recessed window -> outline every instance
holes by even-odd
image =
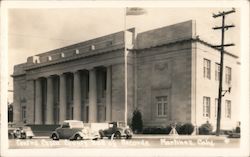
[[[61,53],[61,58],[64,58],[65,56],[65,54],[63,53]]]
[[[80,52],[79,49],[76,49],[75,52],[77,54],[81,53]]]
[[[231,84],[232,76],[232,69],[230,67],[226,67],[225,72],[225,79],[227,80],[225,80],[227,84],[231,85],[229,84]]]
[[[218,81],[219,81],[220,75],[220,64],[216,63],[215,64],[215,80]]]
[[[203,74],[204,78],[206,78],[210,79],[211,77],[211,61],[207,59],[204,59],[203,64]]]
[[[167,113],[168,107],[167,109],[168,105],[168,102],[167,104],[168,97],[166,96],[158,96],[160,97],[156,97],[157,112],[157,115],[160,116],[166,116],[167,114]]]
[[[51,61],[52,59],[52,57],[50,56],[48,56],[48,61]]]
[[[95,45],[91,45],[90,48],[91,50],[95,50]]]
[[[203,100],[203,117],[210,117],[210,97],[205,97],[204,95]]]
[[[230,100],[226,100],[225,103],[225,117],[227,118],[231,118],[231,101]]]

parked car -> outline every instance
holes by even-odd
[[[89,126],[85,126],[82,121],[74,120],[66,120],[61,124],[62,125],[54,130],[56,131],[53,131],[50,137],[51,138],[54,140],[65,139],[75,140],[90,139],[96,140],[100,137],[97,131],[93,131]]]
[[[8,134],[9,138],[11,138],[16,139],[14,138],[20,139],[24,139],[28,138],[30,139],[34,137],[34,134],[31,128],[31,127],[28,126],[23,124],[15,125],[17,124],[11,124],[10,126],[9,124],[8,130]]]
[[[120,139],[122,137],[124,137],[128,139],[132,138],[133,134],[131,129],[127,126],[126,126],[124,122],[110,122],[108,128],[103,130],[99,130],[99,133],[102,139],[104,137],[112,138],[113,135],[113,138]]]
[[[233,132],[231,133],[226,137],[231,138],[240,138],[240,133]]]

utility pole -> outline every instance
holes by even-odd
[[[218,14],[213,14],[214,19],[215,18],[223,16],[222,17],[222,26],[218,27],[214,27],[213,29],[215,30],[220,29],[221,31],[221,45],[213,46],[214,47],[220,49],[221,54],[220,59],[220,70],[219,87],[218,98],[217,115],[217,123],[216,132],[216,136],[219,136],[220,132],[220,128],[221,114],[221,104],[222,100],[223,82],[223,71],[224,53],[224,47],[233,46],[235,45],[233,44],[224,44],[225,32],[228,28],[231,28],[235,26],[233,25],[225,25],[225,16],[227,15],[235,12],[235,11],[234,7],[232,10],[228,11],[219,12]]]

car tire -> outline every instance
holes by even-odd
[[[13,133],[8,133],[8,138],[11,139],[15,139],[15,137]]]
[[[100,139],[103,139],[104,135],[105,137],[103,130],[99,130]]]
[[[116,139],[121,139],[121,133],[117,131],[114,136]]]
[[[21,139],[26,139],[26,133],[21,133]]]
[[[77,140],[82,140],[82,137],[80,135],[76,134],[74,139]]]
[[[51,136],[52,140],[59,140],[59,139],[56,134],[54,134]]]

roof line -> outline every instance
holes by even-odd
[[[192,37],[193,38],[189,38],[181,40],[174,41],[167,43],[162,44],[153,46],[152,47],[148,47],[136,49],[127,49],[127,50],[136,52],[137,50],[137,52],[151,49],[152,48],[156,48],[164,46],[168,46],[169,45],[181,43],[186,42],[190,42],[188,41],[194,42],[198,42],[207,46],[214,49],[215,50],[220,51],[220,49],[213,47],[213,45],[203,40],[201,40],[198,36],[194,38]],[[224,51],[224,53],[230,56],[235,58],[239,58],[238,56],[228,52],[229,51]]]

